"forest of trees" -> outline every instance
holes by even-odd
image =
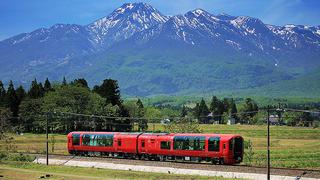
[[[207,123],[217,122],[218,124],[225,123],[226,120],[232,118],[235,120],[235,123],[244,123],[248,124],[252,123],[253,120],[252,120],[254,116],[258,113],[259,109],[257,103],[252,100],[251,98],[246,98],[245,103],[242,107],[242,113],[238,115],[238,111],[237,106],[233,98],[224,98],[223,100],[219,100],[216,96],[213,96],[209,106],[209,108],[203,98],[200,102],[201,103],[196,103],[196,105],[194,109],[193,110],[193,115],[198,119],[200,123],[209,124]],[[185,111],[184,109],[182,112]]]
[[[239,102],[232,98],[226,98],[220,99],[214,95],[208,103],[202,98],[200,102],[185,104],[179,106],[175,106],[156,104],[145,106],[139,98],[134,98],[124,101],[121,99],[120,89],[116,80],[110,79],[105,79],[100,85],[96,85],[91,89],[85,79],[75,79],[69,83],[64,77],[61,83],[51,83],[48,78],[43,83],[36,80],[32,81],[29,89],[25,90],[23,86],[15,87],[11,80],[7,87],[0,81],[0,130],[9,129],[18,132],[30,132],[41,133],[45,131],[46,120],[48,120],[52,131],[66,133],[75,130],[114,131],[132,131],[134,123],[138,125],[136,130],[141,131],[145,131],[148,127],[148,123],[153,122],[159,122],[163,119],[168,119],[175,121],[209,124],[213,123],[226,124],[228,120],[232,119],[235,123],[248,124],[262,124],[266,122],[267,114],[252,98],[246,98]],[[274,114],[282,121],[289,125],[309,126],[316,118],[308,112],[278,112]]]
[[[8,127],[15,128],[16,131],[31,132],[43,132],[45,129],[46,117],[50,122],[52,130],[60,132],[68,132],[74,130],[94,130],[123,131],[131,131],[133,121],[127,117],[144,117],[143,104],[139,98],[136,103],[125,106],[121,97],[119,87],[116,80],[108,79],[104,80],[101,85],[96,85],[91,91],[85,79],[76,79],[68,83],[64,77],[62,83],[57,83],[53,85],[47,78],[43,84],[35,79],[31,84],[30,89],[26,91],[22,86],[15,88],[11,80],[6,90],[3,84],[0,80],[0,108],[1,128]],[[139,120],[139,129],[146,130],[147,122]],[[129,111],[136,111],[134,114]]]

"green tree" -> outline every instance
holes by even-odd
[[[52,113],[53,112],[59,112],[57,113],[63,112],[74,113],[85,114],[86,110],[89,106],[90,95],[90,91],[87,88],[66,85],[63,85],[55,87],[55,91],[51,91],[46,94],[43,98],[43,111]],[[58,130],[62,132],[67,132],[80,129],[75,125],[74,121],[78,120],[78,118],[76,117],[72,117],[68,118],[59,119],[56,126],[64,128]]]
[[[210,108],[209,109],[211,113],[212,111],[213,118],[215,121],[219,121],[219,123],[221,123],[223,114],[225,111],[225,106],[223,102],[219,100],[216,96],[213,96],[210,104]]]
[[[43,113],[43,107],[42,98],[35,99],[26,97],[20,104],[19,109],[19,116],[22,120],[22,127],[23,125],[25,131],[28,132],[41,133],[45,132],[45,119],[41,116]]]
[[[18,116],[18,112],[19,108],[18,98],[12,81],[10,81],[9,84],[6,95],[6,99],[5,101],[7,106],[11,111],[13,116],[16,117]],[[18,121],[17,122],[17,118],[14,118],[12,121],[13,125],[17,125]]]
[[[252,123],[254,119],[254,116],[257,114],[259,109],[257,104],[250,98],[246,98],[245,102],[241,115],[241,119],[244,123],[245,122],[249,124],[253,124]]]
[[[26,91],[24,90],[23,86],[19,86],[16,90],[17,98],[19,105],[23,99],[24,99],[26,95]]]
[[[142,118],[140,117],[144,117],[144,106],[141,100],[139,98],[136,103],[138,110],[138,112],[137,117]]]
[[[186,117],[188,113],[186,106],[183,105],[181,110],[181,114],[180,117]]]
[[[169,124],[164,125],[164,128],[166,132],[175,133],[201,133],[202,130],[200,128],[198,123],[191,121],[187,118],[182,118],[177,121],[172,122]]]
[[[46,78],[44,85],[44,89],[45,93],[46,93],[53,90],[53,89],[50,82],[48,78]]]
[[[11,111],[10,110],[10,109],[2,107],[0,107],[0,134],[5,132],[9,130],[10,128],[10,121],[9,123],[10,118],[12,115]]]
[[[312,118],[314,117],[312,117],[310,112],[303,112],[300,119],[301,119],[301,120],[300,124],[306,127],[307,127],[311,126],[314,119]],[[307,108],[305,109],[309,110],[309,108]]]
[[[149,107],[151,106],[145,108],[145,118],[149,120],[151,120],[151,122],[154,122],[154,119],[157,119],[164,118],[164,117],[159,109],[155,107]]]
[[[196,105],[193,109],[193,116],[197,119],[199,120],[200,118],[200,104],[198,103],[196,103]]]
[[[28,96],[31,98],[35,98],[33,99],[40,98],[44,95],[44,89],[41,83],[38,84],[37,80],[35,79],[36,80],[32,81],[30,89],[28,93]]]
[[[82,87],[89,88],[87,81],[83,78],[78,78],[80,79],[76,79],[70,83],[73,85],[80,86]]]
[[[66,76],[63,77],[62,86],[66,86],[67,85],[67,81],[65,77]]]
[[[0,81],[0,107],[4,107],[5,105],[6,90],[5,89],[1,80]]]
[[[102,85],[94,87],[94,92],[95,92],[99,94],[106,99],[107,104],[111,103],[113,106],[116,105],[121,106],[122,102],[120,95],[120,91],[119,89],[118,82],[115,80],[109,79],[105,79],[102,84]]]
[[[145,110],[144,112],[144,107],[142,102],[139,98],[136,103],[137,109],[138,110],[138,114],[137,114],[140,119],[139,119],[138,123],[138,127],[139,131],[144,131],[148,129],[147,119],[146,121],[146,119],[142,119],[143,116],[144,118]]]
[[[237,115],[238,112],[236,104],[234,100],[233,99],[232,97],[230,100],[230,113],[231,117],[235,119],[237,124],[239,119]]]
[[[200,102],[199,107],[199,113],[200,117],[199,121],[202,123],[208,123],[209,119],[208,118],[209,110],[203,98],[202,99]]]

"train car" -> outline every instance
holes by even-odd
[[[200,134],[180,133],[176,134],[172,133],[130,133],[108,132],[72,132],[68,134],[68,149],[70,154],[81,155],[105,155],[127,157],[143,159],[164,160],[200,161],[209,161],[215,164],[234,164],[242,162],[243,158],[243,138],[239,135],[213,134]]]
[[[147,157],[148,159],[152,159],[167,160],[165,159],[173,160],[196,161],[200,162],[203,161],[210,161],[215,164],[219,163],[222,164],[233,164],[242,162],[243,156],[243,138],[238,135],[210,134],[175,134],[155,133],[157,134],[149,133],[143,133],[139,138],[138,143],[138,151],[141,157]]]
[[[68,150],[70,154],[81,155],[88,155],[96,153],[97,154],[103,154],[107,153],[112,152],[112,153],[117,152],[117,146],[115,145],[114,138],[116,136],[120,133],[117,132],[72,132],[68,134]]]

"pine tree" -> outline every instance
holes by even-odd
[[[228,112],[230,109],[230,99],[228,98],[223,98],[223,102],[222,100],[223,106],[223,110],[222,108],[223,112]]]
[[[200,107],[199,103],[196,103],[196,105],[193,109],[193,114],[195,118],[199,120],[200,116],[200,109],[199,105]]]
[[[21,102],[26,95],[26,93],[23,87],[24,86],[20,86],[16,89],[16,93],[19,106]]]
[[[70,83],[73,85],[79,86],[87,88],[89,88],[88,85],[87,81],[83,78],[79,78],[81,79],[76,79],[72,82]]]
[[[222,117],[223,114],[225,110],[225,106],[223,102],[219,100],[215,95],[214,97],[213,95],[212,100],[210,104],[210,109],[209,109],[212,113],[213,114],[213,118],[215,121],[219,121],[219,123],[221,123]]]
[[[67,82],[65,76],[63,78],[62,85],[65,86],[67,85]]]
[[[106,103],[109,104],[111,103],[113,106],[116,105],[120,106],[122,103],[121,97],[120,96],[120,92],[118,84],[116,80],[108,79],[106,79],[102,82],[104,83],[100,86],[95,86],[93,91],[99,94],[103,97],[106,98]]]
[[[200,102],[199,109],[200,118],[200,122],[204,123],[208,123],[208,118],[209,110],[203,98]]]
[[[46,93],[53,90],[53,89],[49,80],[48,79],[47,77],[44,84],[44,89],[45,93]]]
[[[43,97],[45,93],[45,90],[41,82],[38,84],[39,88],[39,93],[40,97]]]
[[[136,103],[138,110],[138,115],[137,113],[138,117],[140,117],[140,118],[144,116],[144,107],[142,102],[139,98],[138,101]]]
[[[181,112],[180,118],[181,117],[186,117],[187,115],[187,108],[183,105]]]
[[[145,117],[144,116],[144,107],[142,102],[139,98],[136,103],[137,109],[138,110],[138,114],[137,114],[139,118]],[[147,120],[145,119],[139,119],[139,121],[138,125],[139,131],[145,131],[148,127]]]
[[[258,110],[259,110],[258,105],[250,98],[246,98],[245,102],[244,111],[242,115],[241,114],[241,119],[247,121],[247,123],[250,123],[255,115],[256,115]]]
[[[232,97],[230,100],[230,111],[231,117],[235,119],[236,121],[237,122],[239,118],[238,118],[237,114],[238,112],[235,101],[234,101]]]
[[[30,89],[28,93],[28,96],[31,98],[36,99],[42,97],[44,93],[44,88],[43,88],[41,83],[39,84],[38,84],[36,79],[33,81],[32,81]]]
[[[12,80],[11,82],[10,80],[6,95],[6,104],[8,108],[10,108],[11,111],[13,116],[16,117],[18,116],[18,106],[19,108],[18,100],[14,87]],[[16,119],[13,119],[14,123],[16,122]]]
[[[209,110],[213,113],[216,112],[218,112],[219,104],[220,103],[219,99],[215,96],[213,96],[211,101]]]
[[[6,90],[5,89],[1,80],[0,81],[0,107],[4,107],[5,105]]]

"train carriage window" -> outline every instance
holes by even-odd
[[[166,149],[170,150],[170,144],[172,144],[168,141],[161,141],[160,146],[161,149]]]
[[[220,137],[210,137],[208,143],[208,151],[218,151],[216,152],[220,151]]]
[[[183,148],[184,141],[184,137],[182,136],[175,136],[174,139],[174,149],[177,150],[182,150]]]
[[[80,145],[80,134],[72,134],[72,145]]]
[[[113,135],[105,135],[105,137],[104,142],[105,146],[113,146]]]
[[[194,140],[194,150],[205,150],[205,137],[203,136],[199,137],[196,137]]]
[[[121,146],[122,142],[121,144],[121,139],[118,139],[118,146]]]
[[[96,135],[96,146],[105,146],[103,141],[104,139],[104,135]]]
[[[90,135],[86,134],[85,133],[82,137],[82,145],[89,146],[90,140]]]
[[[204,150],[205,148],[205,137],[203,136],[178,136],[174,137],[174,149],[179,150]]]
[[[90,141],[89,145],[92,146],[97,146],[97,135],[90,135]]]
[[[141,142],[141,147],[145,147],[145,141],[143,139]]]

